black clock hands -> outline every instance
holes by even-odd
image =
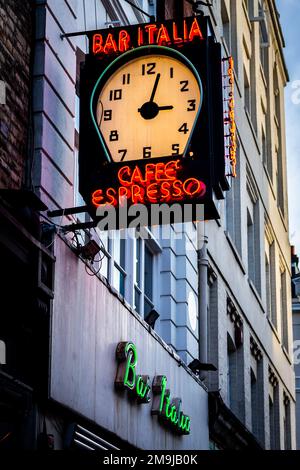
[[[161,110],[168,110],[173,109],[173,105],[163,106],[158,106],[154,101],[154,99],[157,89],[161,74],[159,72],[156,77],[151,96],[149,101],[144,103],[141,108],[138,109],[138,111],[144,119],[149,120],[155,118]]]
[[[160,73],[158,73],[156,77],[154,85],[151,96],[149,102],[153,102],[154,100],[155,95],[158,85],[160,78]]]

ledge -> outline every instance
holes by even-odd
[[[248,282],[252,291],[254,294],[256,298],[256,299],[260,305],[261,308],[263,313],[265,314],[265,309],[263,305],[261,297],[252,281],[249,277],[248,280]]]
[[[289,354],[284,345],[280,346],[282,347],[283,352],[287,359],[290,365],[292,365],[292,361]]]
[[[224,233],[230,246],[233,253],[244,275],[246,274],[246,269],[244,265],[241,257],[228,231],[225,230]]]
[[[271,318],[268,318],[268,322],[275,336],[279,343],[280,345],[280,340],[279,335],[275,326],[271,320],[269,319]]]

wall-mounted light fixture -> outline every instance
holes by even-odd
[[[159,317],[159,313],[154,309],[152,309],[145,318],[146,323],[148,323],[151,328],[154,329],[155,323],[156,321]]]

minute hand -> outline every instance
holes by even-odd
[[[160,78],[160,73],[158,73],[156,77],[154,85],[151,96],[149,102],[153,102],[154,100],[155,95],[157,88]]]

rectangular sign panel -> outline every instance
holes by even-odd
[[[117,209],[141,205],[149,209],[152,205],[189,205],[192,209],[190,220],[197,219],[197,205],[204,205],[204,219],[218,218],[218,214],[213,199],[213,193],[219,198],[223,198],[223,190],[228,189],[225,173],[224,142],[224,122],[221,47],[212,36],[207,36],[208,27],[207,18],[193,17],[175,21],[167,21],[163,23],[143,24],[122,28],[110,28],[89,33],[90,52],[81,70],[80,91],[80,191],[89,208],[92,215],[107,207]]]

